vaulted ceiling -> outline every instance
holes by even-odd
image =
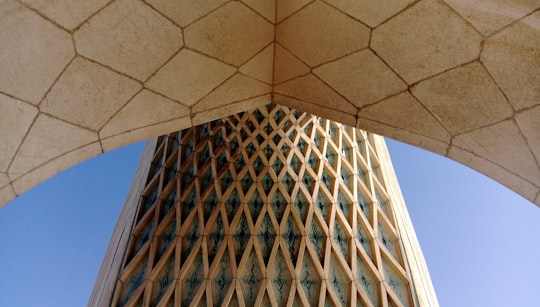
[[[81,161],[129,143],[196,125],[272,101],[409,143],[448,157],[471,167],[500,182],[540,206],[540,0],[421,0],[330,0],[320,1],[298,0],[145,0],[5,0],[0,2],[0,206],[56,173]]]

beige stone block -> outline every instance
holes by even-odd
[[[4,131],[0,136],[0,142],[1,146],[0,155],[0,172],[5,172],[17,151],[18,148],[36,116],[38,113],[38,109],[31,105],[4,95],[0,93],[0,131]]]
[[[313,67],[338,58],[360,49],[367,47],[369,42],[370,30],[366,26],[328,5],[318,1],[309,5],[286,20],[276,26],[276,38],[278,42],[309,65]]]
[[[217,88],[199,102],[193,106],[191,110],[194,114],[224,106],[241,101],[244,101],[253,98],[271,93],[272,87],[269,85],[245,76],[241,74],[236,74],[231,78]]]
[[[195,49],[218,59],[224,62],[238,67],[244,63],[274,40],[274,26],[266,20],[240,2],[231,2],[187,27],[184,31],[186,45],[191,48]]]
[[[244,3],[256,11],[265,18],[272,23],[276,22],[275,21],[276,9],[276,0],[242,0],[243,4]]]
[[[240,72],[258,80],[270,84],[274,83],[273,82],[274,52],[275,44],[272,43],[264,49],[251,59],[245,64],[239,68]]]
[[[101,142],[104,151],[108,151],[139,141],[156,137],[176,131],[191,127],[191,119],[188,117],[180,117],[182,118],[177,118],[151,125],[126,131],[101,140]]]
[[[327,0],[325,1],[334,6],[371,27],[376,27],[381,23],[399,12],[415,1],[413,0],[381,0],[377,1],[367,0]]]
[[[276,0],[276,12],[277,20],[275,21],[279,22],[288,17],[305,6],[311,2],[313,2],[313,0]]]
[[[141,128],[158,124],[162,122],[166,122],[171,120],[185,117],[189,118],[190,112],[188,108],[164,97],[147,90],[143,90],[138,94],[125,106],[100,130],[99,134],[101,139],[109,137],[118,134]]]
[[[51,160],[91,143],[97,141],[97,133],[78,127],[43,114],[40,114],[30,129],[10,167],[8,173],[11,178],[17,178],[22,175]]]
[[[145,86],[162,94],[178,101],[188,106],[191,106],[235,73],[236,69],[233,67],[206,56],[204,56],[190,50],[183,49],[164,66],[152,77],[146,82]]]
[[[478,61],[456,68],[421,82],[411,88],[411,93],[447,127],[452,134],[457,134],[475,129],[512,116],[512,108],[484,68]]]
[[[69,30],[72,30],[78,26],[89,17],[107,4],[110,0],[22,0],[22,1],[65,28]]]
[[[40,106],[40,110],[75,124],[97,131],[123,106],[142,88],[141,84],[129,78],[83,58],[78,57],[71,63],[48,93]]]
[[[540,207],[540,192],[539,192],[534,203],[539,207]]]
[[[278,84],[282,82],[286,81],[299,76],[304,75],[310,72],[310,68],[296,57],[292,54],[286,50],[280,45],[276,43],[275,54],[274,77],[274,84]]]
[[[8,185],[0,189],[0,209],[4,207],[6,205],[12,200],[16,197],[16,195],[11,185]]]
[[[364,118],[358,118],[357,128],[372,132],[387,137],[439,154],[445,156],[448,149],[449,144],[430,137],[418,134],[413,132],[384,123],[379,122]]]
[[[161,66],[178,50],[183,46],[181,30],[157,12],[140,1],[132,0],[117,0],[89,20],[74,35],[75,42],[77,50],[80,54],[128,75],[141,81],[145,80]]]
[[[356,114],[357,110],[356,107],[338,94],[331,88],[325,84],[319,79],[310,73],[309,75],[297,78],[282,84],[275,86],[275,93],[318,105],[327,108],[333,109],[342,113]]]
[[[214,10],[220,6],[228,2],[228,0],[173,0],[175,1],[167,0],[147,0],[146,2],[159,11],[170,18],[181,27],[184,27],[190,24]]]
[[[58,76],[68,64],[75,54],[71,37],[68,33],[52,24],[37,14],[13,1],[0,1],[0,45],[2,49],[0,56],[0,91],[37,105]]]
[[[469,25],[454,12],[446,6],[435,0],[426,0],[418,3],[375,29],[372,34],[371,48],[402,77],[410,84],[464,63],[471,61],[478,57],[480,50],[481,36]]]
[[[515,109],[519,110],[539,104],[540,98],[540,12],[536,12],[517,23],[505,29],[487,40],[482,52],[481,60],[502,90],[506,95]]]
[[[8,176],[6,175],[8,174],[0,173],[0,188],[2,188],[11,182],[10,181],[10,180]]]
[[[521,18],[531,12],[540,7],[540,1],[536,0],[487,0],[481,1],[459,0],[443,0],[459,13],[464,18],[474,26],[478,31],[487,36],[509,24]]]
[[[376,102],[407,89],[407,84],[404,82],[393,72],[370,50],[363,50],[347,56],[338,60],[323,65],[313,70],[313,73],[318,76],[335,90],[340,93],[356,106],[359,107]]]
[[[274,102],[295,109],[315,115],[338,122],[353,127],[356,125],[356,117],[349,113],[341,112],[328,106],[315,104],[290,97],[276,94],[274,96]]]
[[[540,169],[519,130],[512,120],[505,121],[457,136],[453,140],[453,145],[484,158],[510,171],[531,182],[540,182]]]
[[[265,105],[272,102],[271,95],[267,94],[242,101],[235,102],[212,109],[194,114],[192,118],[192,125],[195,126],[209,122],[227,116],[248,110],[254,109]]]
[[[409,92],[404,92],[373,105],[360,109],[357,116],[364,118],[383,123],[401,129],[449,143],[451,136],[436,118],[426,110],[424,106],[417,101]]]
[[[537,161],[540,161],[540,105],[533,108],[519,113],[515,115],[516,122],[524,135],[527,142],[532,152],[535,156]]]
[[[13,188],[18,196],[35,186],[56,174],[68,168],[98,155],[102,153],[101,147],[97,141],[66,153],[51,160],[44,164],[32,169],[27,173],[13,181]]]
[[[449,151],[448,157],[456,161],[474,169],[500,183],[519,194],[526,199],[532,202],[539,191],[539,188],[532,184],[527,180],[504,168],[481,157],[455,146],[452,146]]]

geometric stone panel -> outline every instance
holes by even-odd
[[[408,92],[405,92],[364,108],[359,112],[360,122],[365,118],[374,120],[391,125],[402,127],[402,129],[437,139],[446,142],[450,141],[450,134],[432,114]],[[412,112],[413,116],[407,112]]]
[[[370,33],[369,28],[325,3],[317,1],[305,7],[281,23],[276,26],[276,37],[277,41],[299,58],[310,66],[313,67],[348,54],[354,51],[359,50],[368,46]]]
[[[354,1],[340,0],[327,0],[328,3],[335,6],[355,18],[365,23],[371,27],[375,27],[391,17],[412,3],[414,0],[381,0],[377,1],[361,0]]]
[[[414,305],[413,287],[393,215],[392,202],[386,198],[385,181],[376,177],[381,164],[371,145],[372,136],[364,132],[288,108],[270,104],[266,106],[161,137],[157,141],[151,169],[141,196],[130,243],[115,288],[112,305],[215,305],[276,306],[329,304],[346,306],[357,303],[384,305],[389,304]]]
[[[540,37],[539,33],[540,21],[540,12],[536,12],[487,39],[480,58],[488,71],[508,98],[514,109],[519,110],[539,104],[540,98]]]
[[[2,150],[0,150],[0,172],[5,172],[7,169],[25,135],[37,114],[38,112],[37,108],[31,105],[4,95],[0,93],[0,131],[5,131],[11,128],[15,128],[16,133],[6,134],[2,134],[0,137],[0,142],[2,145]]]
[[[392,95],[407,89],[407,85],[393,72],[374,54],[369,50],[365,50],[347,56],[336,61],[326,64],[314,69],[314,73],[358,107],[374,103]]]
[[[403,78],[407,83],[412,84],[418,81],[474,59],[478,57],[480,50],[481,36],[469,25],[450,9],[438,1],[432,0],[426,0],[418,3],[377,28],[373,32],[372,37],[371,48]]]
[[[74,34],[74,39],[78,53],[141,81],[145,80],[151,75],[177,51],[182,47],[182,30],[141,1],[129,0],[119,0],[112,3],[90,19],[79,29]]]
[[[274,29],[273,25],[240,2],[231,2],[190,25],[185,30],[185,43],[189,47],[227,63],[238,67],[273,41],[274,33]]]
[[[148,0],[147,2],[163,14],[167,16],[181,27],[185,27],[228,1],[224,0],[208,0],[204,1],[196,0],[178,0],[174,1],[166,0]]]
[[[232,75],[234,74],[235,68],[214,59],[186,49],[183,49],[177,54],[154,75],[145,83],[147,87],[166,96],[176,100],[187,106],[191,106]]]
[[[423,81],[412,87],[411,92],[427,109],[431,111],[453,135],[476,129],[512,116],[513,111],[509,103],[481,64],[474,62],[445,72],[439,75]],[[472,114],[481,114],[484,116],[469,116]]]
[[[73,144],[75,144],[75,148],[79,148],[91,143],[97,141],[97,133],[90,131],[43,114],[40,114],[33,124],[19,149],[19,153],[14,159],[9,168],[9,174],[11,178],[16,178],[30,171],[44,163],[52,159],[63,155],[73,150]]]
[[[52,24],[34,12],[20,5],[15,1],[8,0],[0,2],[0,44],[1,48],[0,55],[0,91],[16,97],[21,100],[37,105],[43,96],[74,55],[73,43],[70,34]]]
[[[141,86],[138,82],[85,59],[78,57],[70,64],[46,96],[40,107],[41,111],[58,117],[75,124],[97,131],[123,106],[140,90]],[[66,109],[66,105],[71,106]]]
[[[511,23],[519,19],[540,7],[540,2],[537,0],[514,0],[510,1],[492,0],[485,0],[481,2],[476,1],[458,0],[443,0],[454,9],[469,22],[479,31],[486,36],[489,36],[498,30]]]
[[[104,6],[111,1],[105,0],[88,0],[84,1],[62,0],[48,1],[50,0],[22,0],[22,1],[57,23],[69,30],[72,30],[78,26],[84,21]]]

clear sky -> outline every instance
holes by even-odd
[[[450,160],[388,139],[388,145],[401,188],[422,247],[441,306],[540,306],[540,209],[487,177]],[[46,181],[13,201],[0,211],[0,306],[29,307],[86,306],[113,228],[128,191],[143,145],[137,143],[84,162]]]

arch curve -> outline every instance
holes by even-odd
[[[204,4],[188,1],[97,0],[84,2],[35,0],[7,0],[0,4],[0,124],[0,206],[49,177],[74,164],[129,143],[185,128],[262,105],[271,101],[393,138],[443,155],[475,169],[505,185],[540,207],[540,3],[534,1],[486,0],[480,9],[473,1],[451,0],[394,1],[371,5],[366,1],[345,2],[336,0],[316,1],[209,1]]]

